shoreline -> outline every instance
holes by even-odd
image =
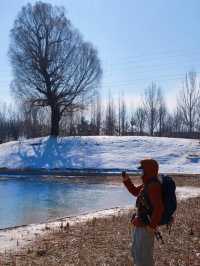
[[[93,218],[86,222],[67,226],[63,226],[54,230],[47,229],[47,234],[39,235],[25,247],[19,251],[8,251],[0,254],[0,266],[22,266],[33,265],[64,266],[68,265],[75,266],[80,266],[85,265],[90,266],[99,265],[107,265],[114,266],[118,265],[125,266],[132,266],[133,262],[131,254],[132,236],[132,227],[130,227],[130,219],[132,215],[132,211],[122,212],[105,217]],[[179,201],[175,217],[175,222],[172,227],[171,235],[165,226],[158,227],[164,240],[164,244],[155,240],[154,256],[155,266],[188,265],[200,265],[200,249],[199,245],[200,235],[200,227],[198,218],[200,214],[200,197]],[[185,211],[187,209],[187,216]]]
[[[57,230],[60,228],[82,224],[89,221],[103,217],[106,218],[112,217],[116,215],[128,213],[130,210],[134,210],[134,208],[130,206],[124,207],[116,207],[108,209],[105,209],[93,212],[89,212],[79,215],[69,216],[57,218],[52,220],[48,220],[47,222],[43,223],[29,224],[25,225],[21,225],[13,227],[9,227],[4,229],[0,229],[0,253],[4,253],[5,250],[14,251],[19,251],[23,249],[29,242],[34,240],[38,235],[42,236],[50,231]]]
[[[16,226],[3,229],[0,229],[0,253],[4,253],[7,249],[11,252],[18,252],[24,249],[29,244],[34,242],[38,237],[42,237],[50,232],[56,231],[60,229],[78,225],[90,222],[94,219],[106,218],[112,218],[116,216],[128,214],[129,212],[134,210],[134,206],[126,206],[124,207],[116,207],[92,212],[88,212],[83,214],[63,217],[57,218],[40,223],[23,225]],[[187,201],[188,199],[200,197],[200,187],[193,186],[184,186],[180,187],[177,187],[177,199],[179,202],[183,201]]]
[[[50,176],[71,177],[83,177],[87,176],[89,178],[97,176],[98,177],[112,177],[121,176],[121,171],[126,170],[126,172],[132,176],[136,176],[140,175],[140,171],[136,169],[120,169],[121,168],[110,169],[86,168],[68,168],[62,169],[55,168],[57,169],[39,168],[0,168],[0,178],[3,176],[11,176],[15,177],[27,175],[32,176]],[[178,172],[174,173],[170,172],[164,172],[160,173],[161,175],[184,176],[200,177],[200,173],[196,173],[195,171],[193,172]]]

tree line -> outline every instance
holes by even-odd
[[[116,100],[109,94],[106,101],[102,101],[100,96],[97,92],[90,100],[86,109],[72,110],[60,119],[60,136],[75,136],[94,135],[125,136],[130,135],[145,136],[143,135],[154,136],[181,137],[188,138],[200,138],[200,91],[197,73],[193,71],[186,73],[181,90],[180,90],[176,100],[176,106],[173,111],[168,110],[165,98],[161,87],[156,82],[152,82],[144,91],[140,103],[135,108],[128,106],[125,100],[125,96],[121,96]],[[0,136],[2,141],[6,141],[11,139],[30,138],[50,135],[51,129],[51,110],[47,106],[46,109],[36,106],[33,108],[22,106],[17,110],[5,105],[0,111]]]

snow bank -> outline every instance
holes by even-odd
[[[88,168],[99,169],[135,169],[141,159],[151,157],[159,161],[160,167],[160,172],[165,173],[186,173],[195,174],[200,173],[200,145],[198,140],[151,137],[138,137],[134,136],[122,137],[117,137],[99,136],[97,137],[68,137],[55,139],[49,137],[33,139],[21,141],[10,142],[0,145],[0,168],[5,168],[16,169],[23,168],[46,169],[58,169],[73,168],[84,169]]]

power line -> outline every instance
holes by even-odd
[[[163,59],[162,61],[153,62],[151,61],[141,62],[141,61],[136,64],[132,64],[132,67],[131,64],[125,64],[113,65],[112,69],[111,67],[110,69],[105,67],[104,69],[104,73],[110,73],[118,71],[121,71],[123,69],[130,68],[134,69],[139,68],[143,68],[148,67],[152,65],[155,67],[160,67],[160,63],[161,64],[163,63]],[[186,59],[188,60],[180,61],[179,64],[183,65],[182,64],[184,63],[193,64],[199,64],[200,60],[200,54],[198,59],[197,57],[195,60],[191,58]],[[177,58],[174,58],[174,61],[168,62],[164,64],[171,65],[176,64],[177,66],[178,62]],[[114,71],[113,70],[114,68]]]
[[[150,83],[152,81],[166,80],[175,80],[182,79],[182,82],[185,77],[185,74],[177,74],[175,75],[163,75],[152,78],[139,78],[131,80],[118,81],[115,83],[116,82],[111,82],[105,83],[107,82],[102,82],[102,85],[107,87],[112,86],[124,86],[128,85],[131,86],[135,84],[139,81],[146,81]],[[195,73],[200,74],[200,72],[197,72]],[[0,84],[1,85],[3,85],[4,84]]]
[[[120,81],[119,80],[117,77],[119,76],[119,73],[118,75],[116,74],[104,74],[103,76],[103,80],[105,80],[116,79],[118,83],[119,81],[120,83],[123,77],[124,78],[127,80],[126,76],[127,77],[137,77],[141,78],[142,75],[142,77],[153,76],[159,76],[165,74],[170,75],[168,76],[181,75],[185,76],[189,71],[196,69],[195,70],[195,72],[198,73],[197,71],[200,69],[200,64],[197,68],[197,65],[195,68],[188,65],[182,65],[183,68],[188,69],[188,71],[186,70],[184,71],[183,69],[182,71],[175,69],[173,66],[167,65],[154,68],[156,67],[153,67],[149,69],[139,69],[135,71],[133,70],[132,69],[125,73],[120,73],[120,77]],[[149,77],[147,78],[151,78],[153,77]]]
[[[119,58],[117,61],[118,63],[129,62],[136,62],[142,58],[147,58],[156,56],[166,56],[167,54],[167,57],[182,56],[182,55],[184,56],[188,55],[188,53],[184,51],[182,51],[178,50],[180,51],[175,51],[175,54],[174,51],[164,51],[156,53],[152,53],[148,55],[143,54],[139,55],[124,57],[124,58],[120,60]],[[193,49],[195,50],[190,50],[190,55],[188,56],[191,56],[191,51],[193,56],[197,54],[196,53],[199,55],[200,54],[200,50],[198,49]],[[106,61],[106,65],[111,65],[114,63],[110,63]]]
[[[185,73],[179,73],[181,74],[168,75],[170,74],[164,75],[158,75],[155,77],[154,75],[154,78],[150,78],[151,79],[150,81],[155,80],[159,81],[159,80],[164,78],[165,79],[169,79],[167,80],[173,79],[177,79],[182,78],[180,79],[185,79]],[[104,85],[109,85],[107,86],[111,85],[116,84],[118,85],[121,84],[123,85],[125,83],[131,83],[131,84],[138,81],[144,81],[148,80],[149,82],[149,78],[149,77],[144,78],[143,76],[142,78],[138,78],[130,80],[125,80],[117,81],[116,83],[111,81],[110,83],[108,82],[103,82]],[[200,72],[196,72],[198,76],[199,73],[200,75]],[[144,73],[146,74],[145,71]]]
[[[164,69],[170,67],[170,71],[174,69],[171,67],[175,67],[177,63],[178,62],[173,62],[171,63],[170,63],[162,65],[154,65],[152,66],[148,69],[147,70],[139,69],[139,71],[137,71],[138,67],[139,68],[144,66],[137,66],[136,69],[136,71],[134,71],[134,68],[129,69],[134,72],[132,74],[136,75],[140,74],[144,74],[144,75],[148,74],[152,74],[153,70],[157,70],[155,69],[159,68],[159,70],[166,70]],[[11,81],[11,79],[7,80],[0,80],[0,84],[3,85],[8,85],[5,83],[10,83]],[[190,68],[192,67],[188,65],[187,66],[188,62],[184,62],[186,63],[181,65],[181,66],[186,68]],[[191,62],[194,64],[194,61]],[[200,62],[197,63],[200,64]],[[185,74],[187,72],[186,70]]]
[[[115,63],[111,63],[107,62],[103,63],[105,64],[104,68],[109,67],[118,67],[120,66],[139,62],[140,63],[145,61],[152,63],[151,60],[159,60],[162,58],[153,58],[151,57],[160,56],[158,57],[166,56],[167,54],[167,58],[173,58],[178,59],[176,58],[180,56],[189,57],[187,56],[191,57],[191,53],[189,56],[185,51],[175,51],[175,53],[174,54],[169,51],[161,51],[163,52],[153,53],[152,53],[148,55],[139,55],[126,57],[122,60],[117,59],[117,64]],[[200,57],[200,50],[198,49],[196,50],[192,50],[192,56],[199,55]],[[8,71],[10,70],[5,71],[0,70],[1,73],[11,73],[12,71],[13,70]],[[149,57],[152,58],[149,60]],[[143,57],[145,60],[142,60]],[[147,59],[145,59],[146,57]],[[192,61],[192,58],[191,59]]]

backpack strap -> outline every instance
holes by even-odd
[[[154,177],[150,179],[144,186],[144,197],[147,204],[149,207],[150,213],[151,215],[153,211],[153,207],[151,203],[148,190],[151,185],[155,184],[159,184],[161,187],[161,183],[160,180],[156,177]]]
[[[145,183],[144,186],[143,190],[138,197],[136,201],[136,205],[138,209],[138,215],[141,220],[144,224],[148,224],[150,223],[150,219],[153,211],[153,207],[150,200],[148,189],[151,184],[156,183],[154,184],[158,183],[160,184],[159,180],[155,177],[156,178],[152,178]]]
[[[148,193],[148,187],[152,184],[156,183],[161,185],[161,181],[156,177],[152,177],[152,178],[148,180],[149,181],[145,183],[144,187],[145,193],[149,194]]]

